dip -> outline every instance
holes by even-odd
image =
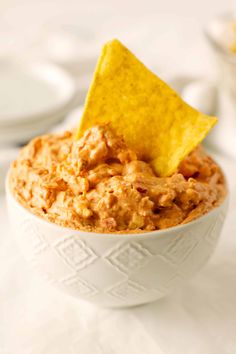
[[[222,202],[226,194],[226,187],[224,177],[220,168],[204,151],[200,146],[191,153],[180,165],[178,171],[169,177],[157,177],[148,161],[142,161],[137,154],[126,145],[121,137],[115,135],[108,125],[90,127],[84,134],[80,140],[74,140],[74,132],[68,131],[60,135],[54,134],[41,136],[34,139],[22,149],[17,160],[13,162],[10,172],[10,185],[15,198],[25,207],[35,214],[49,221],[65,227],[81,230],[97,232],[139,232],[163,229],[188,222],[205,214]]]

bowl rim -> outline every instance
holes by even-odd
[[[193,225],[204,222],[208,217],[218,213],[219,210],[227,207],[229,200],[229,194],[228,190],[225,197],[220,204],[214,207],[213,209],[197,218],[185,224],[181,224],[161,230],[154,230],[149,232],[127,233],[102,233],[91,231],[80,230],[62,226],[42,218],[32,212],[24,206],[16,199],[11,190],[10,185],[10,170],[9,170],[6,177],[5,182],[5,192],[6,190],[7,204],[9,199],[22,211],[24,212],[32,218],[52,228],[57,228],[64,231],[68,233],[70,231],[75,234],[82,235],[86,237],[100,237],[122,239],[129,239],[133,238],[138,239],[147,238],[154,238],[164,236],[180,230],[180,231],[185,230],[190,228],[191,229]]]

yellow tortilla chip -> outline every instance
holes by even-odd
[[[215,117],[204,115],[184,102],[176,92],[150,71],[124,46],[118,40],[114,39],[106,44],[103,48],[90,89],[88,93],[82,118],[77,134],[77,138],[81,137],[85,130],[97,124],[110,123],[115,132],[122,136],[127,144],[138,153],[139,157],[151,162],[156,173],[160,176],[169,176],[176,171],[180,163],[204,138],[217,121]]]

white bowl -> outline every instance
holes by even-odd
[[[13,196],[7,183],[6,188],[9,214],[17,241],[23,253],[37,271],[41,274],[51,283],[69,294],[105,307],[126,307],[150,302],[158,299],[169,293],[187,279],[191,277],[207,262],[215,247],[222,228],[228,204],[227,199],[218,207],[198,219],[187,224],[174,227],[161,231],[139,234],[102,234],[75,230],[61,227],[55,224],[48,222],[33,214],[22,206]]]

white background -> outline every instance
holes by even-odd
[[[59,1],[51,0],[0,0],[0,57],[15,51],[18,56],[22,56],[26,46],[38,39],[42,32],[66,24],[77,26],[79,33],[85,33],[89,42],[92,37],[96,38],[96,47],[97,53],[104,40],[117,36],[134,49],[139,57],[148,65],[168,73],[183,70],[194,75],[199,73],[205,75],[211,70],[211,65],[205,63],[200,51],[206,46],[202,34],[202,30],[206,22],[217,14],[224,12],[232,12],[234,8],[234,0],[156,0],[116,0],[63,0]]]

